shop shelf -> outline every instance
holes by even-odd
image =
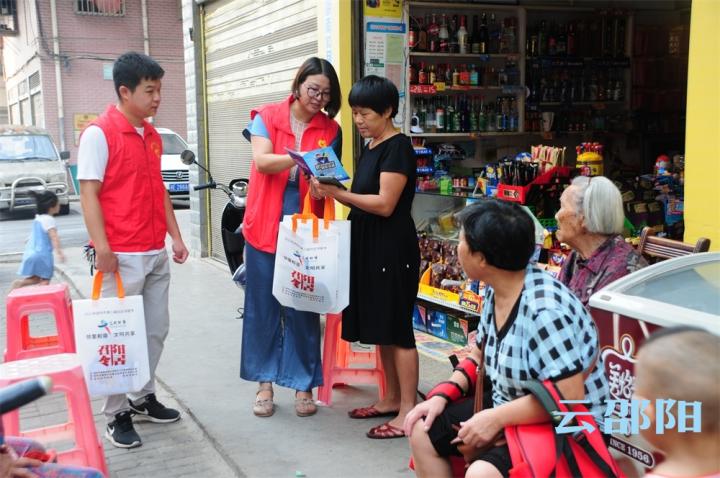
[[[510,93],[520,87],[516,85],[498,86],[460,86],[446,87],[445,89],[429,88],[424,90],[416,87],[431,87],[434,85],[410,85],[410,94],[413,96],[434,96],[440,94],[463,94],[487,91],[506,91]]]
[[[475,139],[481,137],[506,136],[513,136],[524,135],[524,132],[471,132],[467,133],[459,132],[454,132],[452,133],[412,133],[408,135],[411,137],[446,138],[466,138]]]
[[[479,312],[462,306],[457,302],[446,300],[436,296],[421,292],[418,292],[417,298],[424,301],[445,307],[461,312],[479,316],[480,314]],[[452,294],[455,295],[457,298],[457,294]],[[432,290],[438,290],[437,288]]]
[[[453,9],[469,10],[498,11],[511,12],[515,13],[517,10],[516,6],[512,4],[506,5],[478,4],[454,2],[450,3],[442,2],[416,1],[410,1],[408,5],[412,8],[429,8],[438,9],[441,11],[445,11]]]
[[[489,54],[465,53],[466,54],[454,53],[426,52],[420,52],[412,51],[409,53],[411,57],[437,57],[445,59],[451,59],[455,58],[460,59],[468,59],[472,58],[481,61],[487,61],[494,58],[520,57],[519,53]]]

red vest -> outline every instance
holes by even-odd
[[[143,252],[160,249],[164,249],[167,230],[164,200],[167,194],[162,180],[161,169],[162,139],[152,125],[143,120],[144,134],[142,138],[133,126],[114,105],[110,105],[105,112],[91,123],[101,128],[107,141],[108,149],[108,160],[99,197],[104,219],[106,235],[112,252]]]
[[[251,168],[248,193],[243,225],[243,233],[245,240],[258,250],[269,253],[275,253],[284,192],[289,178],[289,169],[275,174],[266,174],[258,172],[253,161]],[[273,145],[273,154],[287,154],[285,147],[295,150],[295,138],[290,125],[290,103],[295,100],[292,95],[282,102],[266,105],[251,111],[251,119],[260,113]],[[337,135],[339,126],[335,121],[322,112],[318,112],[313,118],[304,131],[301,144],[301,151],[309,151],[330,145]],[[308,184],[303,175],[299,174],[300,205],[308,190]],[[321,218],[323,213],[323,201],[313,201],[313,213]]]

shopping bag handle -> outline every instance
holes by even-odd
[[[313,239],[317,239],[319,235],[318,217],[311,213],[309,214],[292,214],[292,230],[294,234],[297,229],[297,221],[300,220],[304,222],[306,220],[312,220],[312,229]]]
[[[97,300],[100,298],[102,286],[103,278],[103,272],[97,271],[93,279],[92,300]],[[117,298],[125,298],[125,293],[121,277],[118,271],[114,271],[117,287]]]
[[[335,220],[335,202],[333,198],[326,197],[324,200],[324,209],[323,216],[324,228],[327,229],[329,228],[329,223]],[[305,194],[303,205],[302,214],[312,214],[311,200],[311,196],[309,191]]]

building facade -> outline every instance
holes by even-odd
[[[112,64],[120,54],[132,50],[149,54],[157,60],[165,70],[162,92],[162,105],[154,121],[155,125],[172,129],[185,138],[187,132],[181,8],[178,0],[17,0],[16,27],[14,33],[4,36],[3,61],[6,81],[9,122],[43,127],[49,131],[59,149],[71,151],[71,162],[75,160],[80,133],[87,123],[117,101],[112,80]]]

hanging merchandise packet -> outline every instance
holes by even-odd
[[[305,154],[285,148],[290,156],[296,163],[303,173],[310,176],[314,176],[322,183],[334,185],[343,189],[347,188],[339,181],[344,181],[350,179],[334,151],[331,146],[304,153]]]

